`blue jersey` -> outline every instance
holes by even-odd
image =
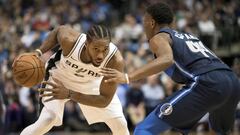
[[[164,28],[159,31],[159,33],[168,33],[170,36],[172,40],[172,44],[171,46],[173,54],[174,59],[174,63],[172,66],[165,70],[165,73],[172,78],[175,82],[182,83],[187,83],[193,81],[193,78],[198,75],[209,72],[210,71],[218,69],[223,69],[230,70],[230,68],[219,59],[216,55],[203,45],[203,43],[196,37],[190,34],[186,33],[181,33],[171,29],[167,28]]]

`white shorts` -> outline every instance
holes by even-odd
[[[104,108],[99,108],[85,105],[78,103],[88,123],[91,124],[99,122],[105,122],[105,121],[113,118],[122,117],[125,119],[120,101],[116,94],[115,94],[112,100],[108,106]],[[63,115],[65,103],[70,99],[58,100],[53,100],[48,102],[44,102],[45,99],[46,101],[46,97],[42,99],[42,101],[47,110],[48,110],[55,113],[58,117],[59,118],[55,126],[59,126],[62,125]],[[51,87],[47,85],[46,88],[47,88]]]

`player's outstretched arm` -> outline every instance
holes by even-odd
[[[39,96],[41,97],[51,97],[51,98],[46,100],[46,101],[50,101],[56,99],[69,99],[73,100],[82,104],[91,106],[98,107],[102,108],[107,106],[111,101],[114,95],[117,88],[117,83],[114,82],[110,83],[105,83],[105,80],[109,78],[108,77],[104,77],[101,83],[100,88],[100,95],[88,95],[70,90],[65,87],[64,86],[61,81],[54,78],[53,79],[56,84],[55,84],[51,82],[44,82],[44,83],[52,86],[54,88],[40,88],[39,91],[48,91],[51,93],[46,93]],[[107,65],[107,67],[112,68],[120,72],[123,72],[124,64],[123,58],[122,57],[119,51],[118,51],[109,62]]]
[[[22,56],[27,55],[35,55],[39,57],[43,54],[48,51],[54,47],[59,43],[63,51],[64,56],[66,56],[71,50],[78,37],[80,33],[74,30],[71,27],[67,26],[62,25],[64,26],[59,26],[54,29],[51,31],[49,33],[47,37],[43,42],[39,49],[35,49],[37,50],[34,52],[20,54],[19,56],[15,58],[13,63],[12,66],[13,67],[18,59]]]
[[[171,46],[170,44],[171,40],[168,34],[164,33],[160,33],[156,35],[149,41],[151,51],[155,54],[157,58],[140,68],[135,70],[127,75],[117,71],[117,70],[109,68],[103,68],[101,71],[102,74],[106,77],[110,77],[110,79],[107,79],[106,82],[126,83],[127,83],[130,81],[135,81],[146,77],[160,72],[163,71],[169,67],[173,64],[173,56]]]
[[[48,51],[54,47],[59,43],[63,51],[63,55],[67,55],[71,50],[78,37],[80,34],[80,33],[76,31],[69,26],[67,26],[61,25],[63,26],[59,26],[52,30],[39,48],[42,54]]]

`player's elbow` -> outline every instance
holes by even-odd
[[[56,28],[57,34],[58,39],[60,39],[68,37],[67,35],[69,34],[66,34],[67,32],[71,27],[66,25],[61,25]]]
[[[172,65],[173,63],[174,65],[174,61],[172,56],[169,56],[167,55],[165,56],[157,58],[159,59],[158,62],[158,66],[162,67],[164,64],[166,68],[167,67],[168,67]]]
[[[172,59],[168,59],[166,62],[167,65],[171,65],[174,64],[174,60]]]
[[[171,65],[174,64],[173,56],[169,54],[170,55],[165,55],[165,57],[163,58],[165,61],[166,66],[167,65]]]

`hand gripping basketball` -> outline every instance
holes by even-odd
[[[22,86],[29,87],[31,87],[38,84],[43,80],[45,73],[45,71],[44,64],[38,56],[37,53],[25,53],[20,55],[13,61],[12,68],[13,76],[15,81]]]
[[[12,69],[15,65],[17,60],[18,60],[23,56],[29,55],[34,56],[34,55],[38,57],[38,54],[36,52],[33,52],[29,53],[25,53],[21,54],[15,58],[12,64]]]

